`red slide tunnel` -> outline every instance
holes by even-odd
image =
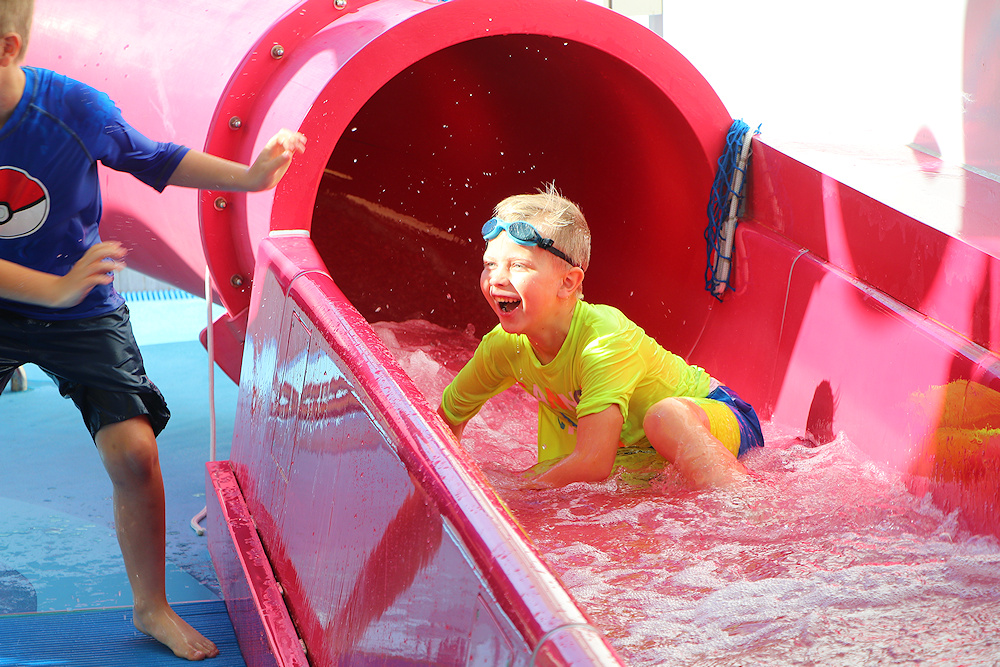
[[[102,3],[102,12],[68,0],[39,0],[29,63],[56,69],[109,92],[133,124],[146,133],[247,162],[279,127],[301,130],[310,143],[275,191],[245,196],[169,189],[160,196],[129,177],[105,171],[103,237],[128,240],[131,266],[195,293],[202,291],[206,262],[227,315],[215,325],[219,364],[241,385],[231,460],[209,466],[210,546],[248,664],[306,664],[337,664],[617,664],[615,652],[568,595],[369,326],[370,321],[422,319],[482,333],[494,323],[477,285],[483,247],[478,231],[497,200],[553,182],[585,210],[596,240],[587,281],[588,300],[616,304],[667,348],[724,377],[769,420],[844,432],[875,459],[911,473],[911,481],[947,508],[961,507],[972,530],[998,533],[998,426],[1000,298],[998,261],[755,140],[748,199],[737,242],[733,289],[720,304],[704,291],[706,204],[731,117],[705,79],[667,43],[633,22],[587,1],[352,0]]]
[[[430,1],[202,2],[145,3],[141,9],[111,2],[96,16],[70,2],[39,0],[35,38],[28,62],[69,73],[109,93],[132,123],[151,137],[165,138],[247,162],[281,126],[303,131],[310,142],[275,193],[244,195],[197,193],[174,188],[158,195],[129,177],[106,171],[103,236],[131,240],[130,267],[200,294],[206,258],[220,299],[232,316],[235,341],[219,336],[220,364],[236,378],[258,246],[269,234],[303,231],[310,235],[338,285],[366,318],[400,319],[417,316],[448,325],[493,326],[476,284],[481,247],[477,232],[493,203],[512,193],[531,192],[551,180],[596,220],[612,220],[625,227],[598,238],[587,295],[596,302],[624,292],[631,311],[664,313],[644,323],[655,332],[665,327],[667,311],[685,321],[702,268],[701,233],[708,187],[731,119],[712,89],[684,58],[655,35],[619,15],[585,1],[491,3]],[[670,282],[649,279],[649,266],[669,271]]]
[[[301,130],[310,142],[275,192],[244,196],[170,188],[160,196],[129,177],[105,170],[103,236],[130,242],[130,266],[198,294],[206,264],[228,315],[215,325],[218,363],[242,386],[231,460],[209,467],[211,551],[249,664],[303,664],[300,636],[313,664],[332,664],[371,655],[442,664],[615,664],[614,652],[549,572],[464,453],[453,446],[426,403],[378,341],[366,321],[420,319],[484,332],[493,319],[476,286],[483,245],[478,232],[496,200],[553,182],[597,220],[614,221],[614,233],[600,234],[593,261],[591,299],[627,302],[653,333],[704,316],[704,305],[688,296],[701,289],[702,221],[714,167],[731,119],[712,89],[687,61],[661,39],[620,15],[583,1],[522,2],[387,0],[370,1],[105,3],[99,15],[75,2],[39,0],[29,64],[57,69],[107,91],[142,132],[248,162],[279,127]]]

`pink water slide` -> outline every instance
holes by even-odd
[[[969,530],[996,535],[1000,483],[1000,262],[995,249],[945,234],[755,138],[729,288],[720,303],[704,290],[706,203],[732,118],[706,79],[668,43],[630,20],[589,2],[570,0],[320,0],[257,2],[243,0],[104,1],[100,10],[72,0],[39,0],[28,64],[59,70],[107,92],[142,132],[247,162],[281,126],[300,130],[310,143],[275,191],[249,196],[171,188],[159,195],[128,176],[105,170],[103,238],[127,240],[132,268],[201,294],[207,269],[226,313],[213,327],[217,362],[241,386],[231,459],[208,466],[210,549],[248,665],[417,664],[620,664],[615,651],[561,585],[467,454],[456,444],[368,323],[417,319],[482,333],[495,323],[477,288],[483,246],[477,232],[496,201],[552,181],[587,212],[595,240],[587,299],[619,306],[666,347],[721,376],[757,407],[761,416],[822,439],[843,432],[874,460],[904,472],[913,489],[960,513]],[[958,174],[966,198],[957,202],[970,229],[996,225],[997,182],[971,171]],[[924,178],[916,161],[902,179]]]

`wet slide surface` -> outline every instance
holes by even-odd
[[[573,485],[553,491],[521,490],[516,472],[535,463],[535,402],[516,387],[493,399],[468,425],[463,443],[559,578],[630,665],[833,664],[992,664],[1000,649],[1000,620],[991,612],[1000,601],[1000,544],[994,537],[969,534],[959,528],[958,511],[945,514],[929,499],[908,492],[900,473],[873,462],[843,435],[819,448],[778,424],[765,423],[766,448],[744,459],[752,477],[745,488],[734,492],[690,490],[675,472],[649,460],[627,461],[607,483]],[[477,345],[476,337],[421,321],[374,324],[383,340],[432,405]]]

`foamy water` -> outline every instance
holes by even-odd
[[[993,537],[975,536],[959,530],[957,513],[944,514],[927,498],[910,494],[899,473],[876,466],[852,443],[841,437],[820,449],[804,446],[793,430],[764,423],[766,447],[744,458],[752,481],[740,491],[693,491],[668,467],[647,466],[617,474],[603,484],[574,484],[557,491],[522,490],[516,473],[535,463],[535,402],[515,388],[493,399],[468,426],[463,442],[569,591],[629,665],[1000,665],[1000,544]],[[478,343],[470,332],[454,332],[423,322],[378,324],[375,328],[432,405],[436,405],[444,388]]]

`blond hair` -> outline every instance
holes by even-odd
[[[576,204],[562,196],[553,183],[548,183],[544,190],[539,189],[538,194],[526,194],[510,196],[499,203],[494,210],[494,216],[507,223],[522,220],[527,222],[536,228],[542,235],[553,239],[555,247],[571,258],[575,264],[586,272],[589,266],[591,247],[591,236],[588,224],[581,210]]]
[[[19,60],[23,58],[27,48],[31,27],[34,8],[34,0],[0,0],[0,35],[13,32],[20,35],[22,44]]]

